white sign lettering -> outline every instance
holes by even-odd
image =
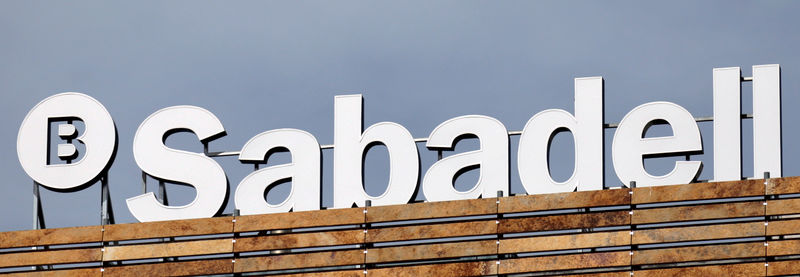
[[[427,201],[442,201],[495,196],[497,192],[510,193],[509,132],[503,123],[489,116],[471,115],[452,118],[438,125],[426,139],[414,139],[406,128],[394,122],[379,122],[363,130],[362,95],[341,95],[334,98],[333,208],[363,207],[368,199],[374,205],[406,204],[411,201],[419,185]],[[520,134],[517,165],[523,187],[528,194],[599,190],[604,189],[604,128],[604,106],[603,77],[575,78],[575,113],[553,108],[537,113],[529,120]],[[18,133],[17,150],[22,168],[35,182],[54,189],[71,190],[90,183],[106,172],[116,150],[116,131],[112,118],[103,106],[93,98],[79,93],[62,93],[47,98],[35,106],[24,119]],[[126,200],[129,210],[140,222],[211,217],[222,211],[228,192],[225,170],[207,154],[172,149],[164,145],[164,139],[175,131],[190,130],[204,143],[225,135],[223,125],[214,114],[202,108],[191,106],[173,106],[156,111],[142,122],[134,136],[133,153],[136,162],[143,172],[161,181],[188,184],[196,189],[196,198],[185,206],[167,206],[158,201],[152,191]],[[702,137],[695,118],[684,107],[668,102],[651,102],[639,106],[628,112],[618,125],[611,146],[614,171],[623,183],[635,182],[640,186],[676,185],[694,182],[703,168],[702,162],[690,160],[688,155],[702,152]],[[248,141],[238,153],[240,162],[261,164],[275,151],[289,151],[291,162],[255,170],[240,181],[234,196],[236,207],[242,215],[316,210],[321,208],[321,147],[313,134],[297,129],[278,129],[260,133]],[[735,67],[713,69],[714,181],[742,179],[741,158],[741,69]],[[757,176],[768,171],[773,178],[782,176],[780,89],[780,65],[753,66],[753,89],[754,171]],[[371,147],[380,144],[387,147],[390,167],[388,186],[382,194],[375,196],[365,193],[362,176],[364,155]],[[575,141],[575,162],[573,175],[563,182],[556,182],[550,174],[548,157],[553,137],[563,131],[571,132]],[[465,137],[477,138],[480,149],[444,157],[428,168],[419,184],[420,169],[419,152],[416,142],[425,141],[427,149],[437,151],[453,149],[458,140]],[[653,176],[645,170],[643,159],[658,156],[686,156],[688,160],[675,162],[673,170],[665,175]],[[275,205],[267,203],[263,196],[271,185],[291,180],[291,190],[285,200]],[[479,170],[478,184],[466,191],[458,191],[453,184],[461,173],[473,169]],[[56,164],[49,161],[51,125],[63,121],[57,126],[58,136],[67,142],[57,144],[57,156],[68,163]],[[645,137],[645,133],[652,124],[667,124],[672,131],[671,136]],[[78,155],[73,139],[85,144],[83,156]],[[72,121],[83,121],[84,130],[79,130]]]

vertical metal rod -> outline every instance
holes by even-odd
[[[143,170],[141,175],[142,181],[142,194],[146,194],[147,190],[146,183],[146,176],[147,176],[145,172]]]
[[[441,150],[437,150],[437,160],[441,160],[443,158],[443,154]]]
[[[109,202],[110,195],[108,185],[108,174],[106,174],[100,178],[101,184],[101,225],[107,225],[110,223]]]
[[[33,184],[33,229],[44,229],[45,227],[43,215],[41,208],[40,192],[39,188],[39,184],[34,181]],[[38,266],[32,266],[31,269],[36,270],[44,269],[46,267]],[[30,248],[33,250],[38,250],[40,247],[34,246]],[[47,249],[46,245],[43,249]]]
[[[158,189],[157,191],[158,193],[157,197],[164,206],[168,205],[168,201],[167,197],[165,181],[159,180]],[[161,241],[164,242],[168,242],[173,241],[173,237],[168,237],[166,238],[162,238]],[[166,257],[161,259],[163,260],[161,261],[172,261],[176,260],[172,257]]]
[[[496,244],[496,250],[498,250],[496,257],[497,264],[499,265],[499,260],[510,257],[511,254],[499,254],[500,243],[504,236],[499,230],[500,221],[503,217],[503,215],[500,211],[500,198],[504,197],[504,193],[501,189],[496,192],[495,210],[496,228],[495,236]]]
[[[40,197],[39,184],[34,181],[33,184],[33,229],[41,229],[42,227],[40,223],[44,221],[40,219],[40,214],[42,214],[40,210],[41,206]]]
[[[165,182],[160,180],[159,181],[157,193],[157,198],[164,206],[168,205],[168,201],[167,200]],[[171,236],[170,238],[162,238],[161,241],[163,242],[167,242],[172,241],[172,240]],[[162,258],[162,261],[172,261],[172,257],[164,257],[166,258]]]
[[[364,256],[363,254],[364,259],[362,265],[356,268],[363,268],[363,273],[365,277],[368,273],[367,254],[370,248],[372,248],[372,243],[368,243],[365,239],[364,244],[361,244],[363,250]],[[364,212],[364,222],[362,226],[363,228],[365,238],[366,238],[367,233],[371,226],[368,222],[368,218],[367,214],[368,210],[372,205],[372,201],[369,199],[365,200],[363,212]]]
[[[159,181],[158,195],[160,200],[163,205],[168,205],[167,193],[166,190],[165,182],[163,181]]]

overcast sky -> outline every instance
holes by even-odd
[[[0,3],[0,121],[6,128],[0,135],[0,176],[4,176],[0,189],[0,231],[31,229],[32,225],[32,181],[18,164],[15,141],[21,121],[34,105],[50,95],[70,91],[84,92],[100,101],[112,114],[119,136],[118,152],[110,174],[110,189],[117,222],[135,222],[124,201],[141,193],[141,173],[132,156],[132,141],[138,125],[155,110],[174,105],[196,105],[210,110],[222,121],[228,135],[211,143],[211,151],[235,151],[257,133],[278,128],[297,128],[313,133],[321,144],[333,144],[333,101],[334,95],[363,93],[365,126],[386,120],[402,124],[416,137],[425,137],[441,122],[460,115],[477,114],[498,118],[510,130],[521,130],[530,117],[543,109],[558,108],[573,112],[573,78],[601,75],[605,80],[605,122],[617,122],[634,107],[650,101],[673,101],[697,116],[712,116],[712,68],[739,66],[747,77],[753,65],[780,63],[782,70],[784,176],[800,176],[799,110],[792,107],[800,100],[800,35],[799,2],[781,1],[570,1],[358,1],[207,2],[5,1]],[[100,187],[97,183],[73,194],[41,190],[47,228],[100,224]],[[369,194],[378,195],[386,185],[386,151],[380,148],[367,154],[366,183]],[[558,135],[553,146],[552,169],[556,179],[565,180],[572,172],[573,155],[571,135]],[[216,158],[227,173],[232,199],[237,183],[254,168],[240,163],[234,157]],[[711,123],[700,123],[706,154],[691,156],[705,164],[700,179],[713,179]],[[331,206],[332,150],[323,150],[323,206]],[[743,167],[745,176],[752,176],[751,120],[743,123]],[[191,133],[172,135],[167,142],[170,147],[201,152],[202,146]],[[193,188],[168,184],[170,204],[187,204],[195,197]],[[609,157],[613,129],[606,130],[606,186],[620,186]],[[654,174],[668,173],[675,158],[648,161],[648,171]],[[437,156],[418,143],[424,173]],[[476,182],[476,171],[459,178],[456,186],[464,190]],[[523,193],[515,163],[511,165],[512,193]],[[743,85],[743,112],[750,112],[750,84]],[[290,185],[285,183],[266,198],[277,203]],[[457,145],[455,153],[477,148],[473,140]],[[518,137],[511,137],[511,160],[515,161]],[[287,155],[280,155],[270,164],[288,161]],[[234,201],[229,201],[224,213],[232,213]],[[154,191],[157,184],[150,179],[148,190]]]

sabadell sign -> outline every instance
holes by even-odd
[[[447,120],[431,131],[425,146],[431,150],[450,149],[459,137],[471,134],[479,139],[481,149],[448,156],[437,161],[420,177],[419,150],[414,139],[406,128],[394,122],[381,122],[363,129],[362,95],[341,95],[335,97],[333,185],[333,208],[348,208],[371,200],[373,205],[407,204],[411,200],[419,184],[426,201],[442,201],[495,196],[498,191],[509,192],[509,132],[502,122],[484,115],[466,115]],[[109,113],[100,102],[85,94],[68,92],[54,95],[43,100],[30,110],[19,128],[17,143],[18,158],[25,171],[35,182],[53,189],[68,190],[93,182],[109,168],[117,146],[115,125]],[[528,194],[599,190],[603,189],[604,150],[604,89],[602,76],[574,79],[575,114],[557,108],[542,111],[531,117],[520,134],[517,158],[521,183]],[[223,207],[228,189],[226,174],[221,166],[206,154],[172,149],[164,145],[164,138],[174,131],[189,130],[205,143],[226,134],[223,125],[212,112],[197,106],[171,106],[154,112],[140,124],[133,140],[133,152],[136,163],[144,173],[164,181],[188,184],[196,188],[196,197],[191,203],[181,206],[162,205],[151,192],[127,199],[129,210],[140,222],[212,217]],[[241,162],[261,162],[271,150],[286,149],[291,153],[291,162],[259,169],[246,176],[238,185],[235,194],[235,205],[242,215],[321,209],[321,146],[312,134],[298,129],[277,129],[260,133],[249,140],[237,154]],[[695,119],[684,107],[668,102],[649,102],[636,107],[627,113],[618,125],[612,141],[611,153],[615,173],[625,184],[635,180],[640,186],[685,184],[694,181],[703,167],[700,161],[677,161],[669,174],[654,176],[645,171],[643,158],[664,155],[681,155],[703,150],[701,135]],[[752,81],[742,77],[740,67],[713,69],[713,177],[715,181],[738,180],[742,179],[741,142],[741,81]],[[753,173],[769,172],[774,178],[782,175],[781,136],[780,65],[753,66]],[[383,194],[371,197],[364,191],[362,176],[365,149],[375,144],[384,144],[388,150],[390,166],[388,186]],[[564,130],[571,131],[575,141],[575,164],[572,176],[564,182],[553,181],[548,168],[548,153],[553,135]],[[75,139],[86,146],[79,160],[66,164],[49,164],[50,122],[68,121],[57,128],[58,136],[65,140],[57,145],[58,157],[76,157]],[[276,205],[268,204],[263,196],[268,185],[291,178],[292,188],[286,200]],[[467,191],[457,191],[452,181],[459,172],[476,166],[480,168],[480,176],[475,187]],[[673,131],[671,136],[643,138],[643,132],[655,122],[667,122]],[[81,120],[85,127],[79,134],[71,120]]]

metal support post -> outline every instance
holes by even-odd
[[[159,181],[158,193],[158,197],[161,203],[162,204],[166,206],[168,205],[168,200],[167,195],[165,182],[163,181]]]
[[[161,204],[165,205],[166,207],[168,204],[168,200],[166,190],[166,185],[164,181],[159,180],[158,188],[157,193],[157,199],[160,200]],[[162,241],[164,242],[168,242],[173,241],[173,240],[172,236],[168,238],[163,238]],[[173,261],[176,259],[169,257],[167,257],[162,259],[162,261]]]
[[[46,228],[42,209],[41,202],[39,184],[34,181],[33,184],[33,229],[44,229]],[[50,269],[50,266],[34,266],[30,268],[33,270]],[[40,247],[34,246],[30,249],[34,250],[38,250]],[[42,249],[49,249],[45,245]]]
[[[33,229],[45,229],[45,223],[42,210],[40,194],[39,184],[34,181],[33,184]]]
[[[147,175],[143,170],[141,174],[142,186],[142,194],[146,194],[147,190],[147,188],[146,179]]]
[[[101,184],[101,224],[104,225],[113,224],[115,223],[113,211],[113,208],[111,204],[111,200],[109,187],[108,174],[106,173],[100,178]]]

